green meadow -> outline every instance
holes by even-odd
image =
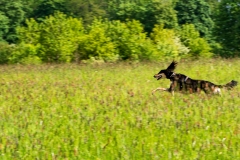
[[[153,62],[129,63],[76,65],[78,64],[50,64],[31,66],[14,65],[0,66],[1,79],[0,86],[0,160],[21,160],[44,160],[49,159],[58,160],[62,159],[69,160],[118,160],[137,160],[141,159],[158,160],[170,159],[175,160],[233,160],[240,159],[240,90],[239,86],[230,91],[222,89],[222,96],[199,94],[183,94],[177,93],[173,96],[166,92],[157,92],[152,96],[151,91],[158,87],[169,87],[169,80],[157,80],[152,77],[161,70],[167,67],[172,62]],[[221,59],[213,59],[201,61],[180,61],[176,71],[195,79],[203,79],[218,84],[225,84],[233,79],[240,82],[240,59],[225,60]]]

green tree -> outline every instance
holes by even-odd
[[[219,5],[221,0],[207,0],[205,1],[209,4],[212,14],[214,14],[218,8]]]
[[[9,19],[4,13],[0,12],[0,41],[4,41],[4,36],[5,38],[9,30]]]
[[[57,11],[59,11],[65,13],[67,12],[65,5],[66,0],[41,0],[37,1],[34,1],[28,5],[33,8],[28,16],[30,16],[27,18],[33,18],[37,20],[38,21],[42,21],[48,16],[52,15]]]
[[[156,20],[157,23],[156,23],[153,25],[158,24],[164,25],[164,28],[172,29],[177,27],[178,25],[177,17],[177,13],[174,9],[175,4],[174,0],[170,0],[166,1],[153,1],[151,7],[153,11],[154,12],[149,14],[149,17],[148,15],[147,19],[151,17],[151,14],[153,14],[155,16]]]
[[[16,28],[21,25],[22,22],[24,21],[25,17],[24,5],[22,4],[22,0],[16,0],[12,1],[6,0],[1,0],[0,3],[0,34],[1,38],[0,39],[2,39],[11,43],[12,43],[16,42],[17,38],[16,32]]]
[[[234,1],[230,0],[222,0],[219,6],[219,10],[218,15],[216,19],[216,28],[215,32],[218,38],[218,41],[222,44],[223,48],[223,52],[219,53],[223,56],[229,57],[236,56],[240,56],[240,7],[240,2],[237,0]]]
[[[112,20],[122,20],[120,21],[132,20],[134,19],[140,21],[143,25],[145,30],[149,33],[151,32],[155,24],[163,24],[167,28],[175,28],[177,25],[177,19],[176,12],[174,9],[174,4],[171,0],[165,1],[158,1],[154,0],[144,1],[131,1],[117,0],[113,0],[109,2],[108,10],[109,14],[109,18]]]
[[[199,32],[202,37],[207,37],[205,38],[211,39],[212,32],[214,25],[213,21],[211,17],[212,14],[211,13],[209,4],[207,3],[203,0],[180,0],[176,3],[176,7],[175,8],[177,12],[178,22],[180,25],[187,24],[194,24],[194,25]]]
[[[107,16],[107,11],[106,13],[107,7],[107,1],[105,0],[67,0],[65,4],[66,8],[68,14],[78,18],[82,18],[83,22],[85,25],[89,25],[93,22],[94,18],[99,17],[106,18]]]

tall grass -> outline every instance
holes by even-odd
[[[187,95],[176,93],[174,97],[166,92],[156,92],[154,96],[150,92],[158,86],[169,87],[169,80],[156,81],[152,76],[160,70],[168,66],[170,62],[166,63],[145,63],[129,64],[125,63],[102,65],[51,65],[29,66],[1,66],[0,99],[0,159],[103,159],[181,159],[236,159],[240,157],[240,86],[231,91],[223,91],[223,96],[208,96],[204,94],[197,95],[195,94]],[[240,72],[239,68],[240,60],[217,60],[186,62],[180,62],[176,72],[183,73],[193,78],[209,80],[217,84],[224,84],[233,79],[239,81]]]

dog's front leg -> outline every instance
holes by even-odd
[[[164,88],[158,87],[160,88],[156,88],[156,89],[152,91],[152,96],[156,91],[160,90],[161,91],[169,91],[169,89],[165,88]]]
[[[174,92],[175,86],[177,86],[175,81],[175,83],[172,81],[170,86],[169,91],[172,95],[173,96],[174,96]]]

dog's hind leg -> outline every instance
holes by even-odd
[[[160,90],[161,91],[169,91],[169,89],[165,88],[164,88],[158,87],[160,88],[156,88],[156,89],[152,91],[152,96],[156,91]]]

